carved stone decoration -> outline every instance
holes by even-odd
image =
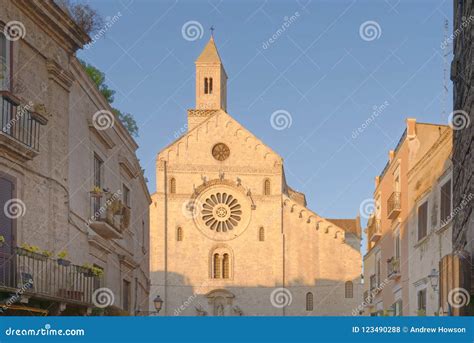
[[[212,149],[212,154],[215,159],[219,161],[223,161],[227,159],[230,155],[230,150],[228,146],[226,144],[222,143],[216,143]]]
[[[223,183],[219,183],[206,189],[199,193],[195,200],[202,207],[199,215],[193,217],[194,222],[203,235],[211,239],[217,241],[225,241],[234,239],[242,234],[248,227],[251,217],[251,204],[249,198],[235,187],[230,186]],[[210,180],[207,184],[211,184]]]
[[[241,206],[236,198],[235,198],[230,194],[218,192],[208,197],[203,204],[202,215],[202,219],[209,228],[218,232],[225,232],[229,230],[233,230],[241,220],[242,213]]]

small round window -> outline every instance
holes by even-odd
[[[230,150],[228,146],[226,144],[222,143],[217,143],[212,149],[212,154],[215,159],[219,161],[223,161],[227,159],[228,158],[230,154]]]

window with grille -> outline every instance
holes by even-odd
[[[170,183],[170,192],[171,194],[175,194],[176,192],[176,180],[175,178],[171,178]]]
[[[345,298],[353,298],[353,285],[352,281],[347,281],[345,284]]]
[[[313,311],[314,306],[313,295],[311,292],[308,292],[306,295],[306,311]]]
[[[270,195],[271,191],[270,187],[271,185],[270,180],[266,179],[264,182],[264,195]]]
[[[176,238],[178,242],[183,241],[183,231],[182,227],[178,227],[177,229]]]
[[[10,71],[10,67],[11,63],[10,58],[10,52],[11,42],[5,37],[4,33],[0,31],[0,90],[10,90],[10,77],[11,79]]]
[[[263,227],[262,226],[259,230],[259,241],[264,241],[265,239],[265,231]]]

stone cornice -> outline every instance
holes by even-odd
[[[39,27],[43,29],[47,34],[67,50],[72,53],[81,48],[90,41],[90,37],[53,1],[29,0],[17,0],[13,3],[18,7]]]
[[[194,172],[198,173],[213,172],[231,172],[235,173],[256,174],[269,175],[280,174],[282,166],[278,165],[273,168],[259,168],[248,166],[232,166],[204,165],[196,165],[174,164],[168,164],[167,167],[168,172],[179,173],[185,173]],[[157,170],[164,170],[164,165],[161,163],[157,163]]]
[[[46,66],[48,71],[49,77],[49,78],[53,80],[57,83],[68,92],[74,81],[74,79],[73,75],[69,72],[61,68],[61,66],[56,62],[50,59],[49,58],[46,62]]]
[[[105,132],[105,130],[97,130],[95,126],[93,124],[92,120],[88,119],[88,125],[91,132],[103,143],[106,148],[111,149],[115,146],[115,143],[108,133]]]
[[[430,148],[416,164],[408,171],[407,175],[409,179],[413,176],[422,168],[429,162],[433,155],[439,152],[439,148],[444,146],[447,142],[449,142],[452,137],[452,131],[449,127],[434,144]]]

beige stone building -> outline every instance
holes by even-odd
[[[111,108],[85,72],[74,53],[89,41],[89,37],[53,1],[16,1],[0,0],[0,58],[2,62],[1,86],[0,177],[0,313],[30,315],[138,314],[148,310],[149,286],[149,222],[148,209],[151,201],[136,154],[137,144],[118,120],[103,127],[95,114],[99,112],[103,120],[115,120],[110,114]],[[104,287],[102,296],[95,291]]]
[[[443,257],[452,253],[452,165],[451,161],[452,147],[452,130],[447,126],[436,126],[439,131],[438,138],[426,153],[409,171],[407,175],[408,181],[408,206],[411,210],[408,219],[408,232],[409,280],[408,284],[409,290],[409,306],[407,315],[443,315],[447,314],[448,307],[446,303],[440,305],[439,288],[440,262]]]
[[[447,126],[424,123],[417,123],[415,119],[409,118],[406,122],[406,129],[400,139],[397,147],[389,152],[389,161],[380,175],[375,178],[374,211],[367,224],[368,251],[364,257],[364,314],[369,315],[433,315],[437,310],[438,305],[435,287],[431,288],[431,275],[439,281],[433,272],[437,272],[439,263],[442,257],[451,251],[451,245],[449,241],[450,223],[440,226],[440,205],[442,201],[444,214],[448,211],[447,198],[440,199],[440,189],[448,182],[450,175],[451,132]]]
[[[360,286],[361,264],[359,219],[326,219],[307,208],[305,195],[293,190],[286,182],[282,158],[274,151],[227,113],[227,75],[212,37],[196,62],[196,108],[188,111],[188,132],[159,152],[156,163],[157,192],[153,194],[150,211],[151,229],[151,298],[158,294],[164,299],[164,308],[159,315],[351,315],[361,300]]]

